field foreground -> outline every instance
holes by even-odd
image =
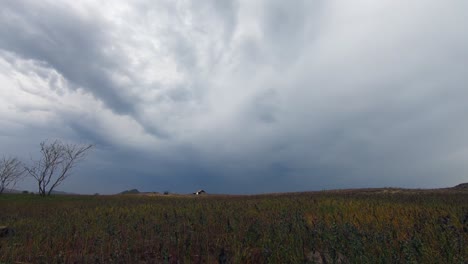
[[[32,195],[0,195],[0,226],[5,225],[14,229],[14,235],[0,237],[0,263],[468,263],[468,193],[464,191],[437,190],[423,191],[392,189],[363,190],[246,196],[149,196],[133,195],[99,196],[59,196],[42,198]]]

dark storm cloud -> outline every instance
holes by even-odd
[[[194,2],[151,1],[75,4],[71,2],[4,1],[0,5],[0,85],[0,91],[9,95],[8,100],[0,98],[1,146],[11,151],[17,143],[19,152],[29,149],[21,140],[29,135],[28,146],[44,136],[96,142],[96,151],[78,174],[66,188],[84,192],[117,192],[123,189],[137,188],[148,191],[169,191],[190,192],[201,187],[213,192],[245,193],[376,186],[441,187],[467,181],[468,125],[463,121],[468,113],[467,64],[468,33],[462,26],[468,23],[464,10],[468,7],[465,1],[440,2],[436,1],[360,1],[349,3],[338,1],[221,1],[207,0]],[[86,184],[91,181],[97,183],[92,191]]]
[[[107,104],[110,108],[118,113],[128,113],[133,111],[132,99],[123,91],[124,87],[121,87],[110,79],[109,73],[114,71],[125,75],[125,59],[117,54],[105,54],[105,49],[112,45],[110,37],[107,33],[108,29],[103,21],[99,20],[98,11],[92,16],[82,16],[68,4],[64,2],[32,1],[23,0],[17,1],[7,1],[1,3],[2,8],[0,12],[0,49],[11,51],[24,58],[38,60],[50,66],[59,72],[77,88],[82,88],[90,92]]]

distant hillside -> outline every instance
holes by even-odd
[[[120,193],[121,194],[139,194],[140,192],[136,189],[130,189],[132,190],[127,190]]]
[[[22,191],[17,190],[13,189],[6,189],[2,192],[5,193],[21,193]]]
[[[461,183],[463,184],[459,184],[452,188],[456,189],[459,189],[468,190],[468,183]]]
[[[27,192],[28,193],[34,193],[34,192],[18,190],[14,189],[5,189],[3,192],[3,193],[16,194]],[[67,192],[61,191],[54,191],[56,190],[52,191],[52,195],[77,195],[74,193]]]
[[[78,195],[75,193],[66,192],[60,191],[54,191],[56,190],[52,191],[52,195]]]

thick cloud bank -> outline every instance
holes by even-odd
[[[110,193],[134,187],[144,190],[186,192],[202,187],[211,192],[249,193],[375,186],[430,187],[450,186],[468,179],[468,124],[465,120],[468,115],[468,33],[466,29],[468,2],[460,0],[374,1],[215,1],[61,1],[5,0],[0,5],[0,155],[17,155],[26,159],[36,154],[39,141],[49,138],[95,143],[97,148],[61,189],[86,193]]]

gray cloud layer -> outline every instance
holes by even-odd
[[[468,21],[464,13],[468,5],[465,1],[358,1],[351,4],[340,1],[198,1],[194,3],[178,1],[116,1],[111,4],[97,1],[69,2],[19,0],[0,3],[0,146],[2,150],[26,157],[43,138],[59,138],[81,142],[96,142],[98,149],[65,188],[82,192],[112,192],[131,187],[153,190],[169,189],[184,192],[202,187],[214,192],[261,192],[373,186],[436,187],[467,181],[468,125],[463,121],[467,113],[468,90],[464,87],[468,80],[468,34],[464,28]]]

